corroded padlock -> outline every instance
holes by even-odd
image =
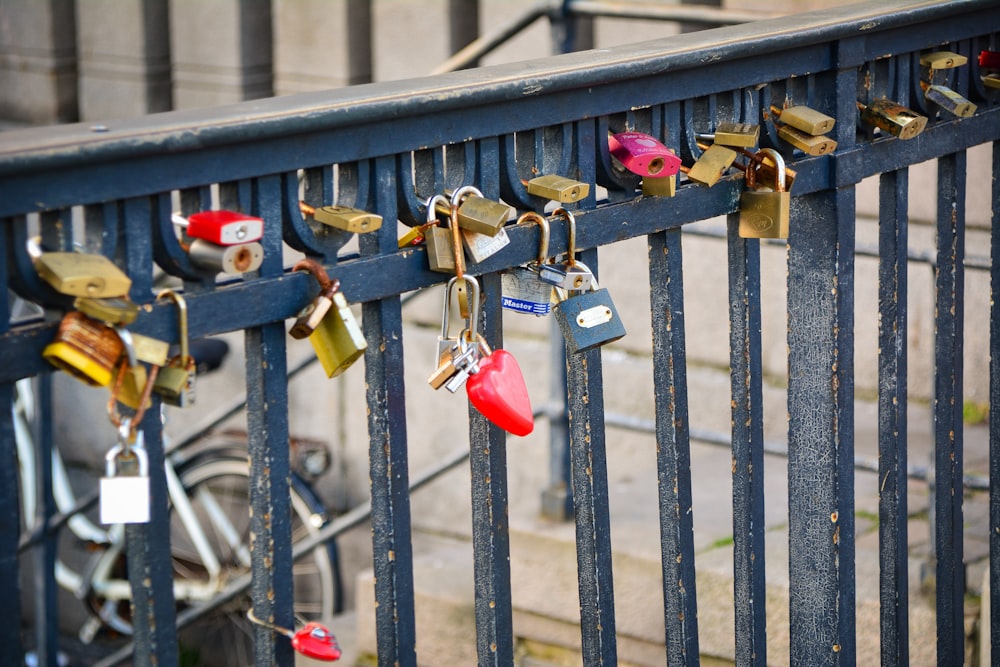
[[[599,288],[596,279],[592,279],[586,291],[567,291],[557,288],[556,292],[560,300],[553,307],[553,314],[565,340],[567,352],[574,354],[581,353],[620,339],[626,335],[626,330],[607,288]]]
[[[926,126],[928,119],[924,116],[891,100],[880,98],[866,105],[858,103],[862,121],[868,124],[885,131],[902,140],[912,139],[922,133]]]
[[[953,52],[945,51],[938,51],[924,54],[920,58],[920,66],[933,70],[950,69],[959,67],[965,65],[968,61],[967,57]]]
[[[741,194],[739,220],[739,236],[743,238],[787,238],[788,234],[790,214],[790,194],[786,189],[784,170],[784,161],[778,152],[772,149],[763,149],[757,153],[769,155],[776,165],[776,176],[772,189],[761,186],[757,181],[757,167],[754,161],[748,161],[746,172],[746,190]]]
[[[952,89],[942,85],[930,85],[924,82],[921,82],[925,95],[926,99],[946,111],[956,116],[963,118],[974,116],[978,106]]]
[[[122,340],[112,328],[88,317],[77,311],[73,311],[66,314],[61,322],[53,341],[44,348],[42,356],[54,366],[69,373],[74,377],[91,386],[106,386],[110,384],[115,367],[123,352]]]

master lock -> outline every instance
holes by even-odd
[[[773,189],[762,187],[756,182],[757,166],[753,160],[748,161],[746,171],[746,190],[741,194],[738,235],[743,238],[788,238],[790,212],[790,194],[787,190],[785,182],[785,167],[783,158],[776,150],[766,148],[757,153],[769,155],[776,165],[776,176]]]
[[[43,349],[43,357],[54,366],[69,373],[74,377],[91,386],[106,386],[111,382],[113,370],[123,351],[123,344],[117,333],[111,328],[76,311],[72,311],[65,315],[52,342]]]
[[[341,374],[363,354],[367,346],[366,339],[343,294],[339,289],[339,280],[332,281],[323,266],[311,259],[300,260],[293,268],[293,271],[307,271],[316,278],[322,291],[316,301],[329,300],[325,307],[325,312],[317,322],[313,323],[314,328],[308,337],[328,377],[335,377]],[[323,306],[314,302],[304,309],[315,308],[323,309]],[[300,318],[306,313],[300,313]]]
[[[556,292],[561,299],[553,308],[553,314],[565,339],[567,351],[573,354],[581,353],[620,339],[626,335],[626,331],[615,306],[607,289],[598,287],[596,279],[591,279],[589,291],[571,292],[564,297],[564,290],[557,287]],[[589,273],[589,268],[583,265]]]

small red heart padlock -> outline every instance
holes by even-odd
[[[322,661],[337,661],[341,656],[341,650],[335,636],[327,628],[316,622],[310,622],[294,633],[291,643],[294,649],[305,656]]]
[[[525,382],[517,361],[509,352],[499,349],[488,353],[479,360],[477,372],[469,377],[466,384],[468,397],[473,406],[491,422],[516,436],[526,436],[533,431],[533,414]]]

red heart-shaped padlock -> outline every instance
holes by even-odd
[[[466,384],[469,399],[473,406],[491,422],[515,435],[524,436],[533,431],[533,415],[525,382],[517,361],[509,352],[499,349],[480,359],[478,372],[469,377]]]
[[[310,622],[294,633],[292,640],[292,645],[295,650],[308,657],[324,661],[337,661],[341,656],[341,650],[335,637],[327,628],[316,622]]]

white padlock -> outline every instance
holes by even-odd
[[[100,481],[100,520],[104,524],[148,523],[150,519],[150,497],[148,459],[144,444],[143,435],[141,431],[136,435],[136,442],[126,449],[122,444],[116,444],[106,455],[106,475]],[[137,459],[138,475],[121,475],[118,469],[119,461],[130,454]]]

